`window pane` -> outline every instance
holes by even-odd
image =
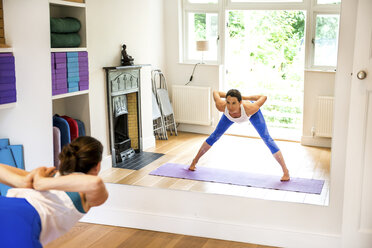
[[[231,0],[232,3],[236,2],[239,3],[259,3],[266,2],[277,3],[294,2],[303,2],[303,0]]]
[[[321,66],[336,66],[337,62],[338,35],[339,33],[339,15],[317,15],[316,20],[316,31],[314,43],[314,50],[315,48],[314,57],[314,65]]]
[[[340,4],[341,2],[341,0],[317,0],[317,4]]]
[[[204,60],[210,60],[217,61],[217,48],[218,26],[218,13],[188,13],[188,47],[187,56],[189,60],[201,60],[203,55]],[[205,52],[200,52],[196,50],[196,40],[209,40],[209,50]]]
[[[212,3],[213,4],[218,3],[218,0],[188,0],[189,3],[193,3],[206,4]]]

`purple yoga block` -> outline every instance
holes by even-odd
[[[12,56],[9,56],[5,57],[0,57],[0,62],[1,64],[6,63],[14,63],[14,57]]]
[[[6,57],[13,56],[13,54],[11,53],[0,53],[0,57]]]
[[[79,76],[81,82],[82,81],[89,81],[89,75],[81,75],[83,76]]]
[[[16,102],[16,96],[11,96],[13,97],[0,97],[0,104],[3,104]]]
[[[56,63],[55,66],[56,69],[66,69],[66,63]]]
[[[10,90],[6,90],[0,91],[0,97],[12,97],[16,96],[16,90],[14,89]]]
[[[4,71],[15,70],[15,66],[14,63],[3,63],[5,64],[0,64],[0,70]]]
[[[56,83],[52,84],[52,88],[57,89],[63,89],[67,88],[67,83],[65,82],[63,83]]]
[[[65,58],[55,58],[55,63],[67,63],[67,59]]]
[[[55,90],[57,89],[52,89],[52,95],[54,96],[55,95],[64,94],[68,92],[67,88],[63,89]]]
[[[0,77],[0,84],[9,83],[14,83],[16,82],[15,77],[16,76],[13,76],[9,77]]]
[[[85,81],[79,81],[79,85],[89,85],[89,81],[87,80],[83,80]]]
[[[11,90],[15,90],[16,88],[16,87],[15,83],[8,83],[6,84],[0,84],[0,92],[2,91]]]
[[[56,74],[56,79],[63,79],[67,80],[67,74],[57,74],[56,72],[55,76]]]
[[[55,52],[57,53],[53,53],[55,54],[55,58],[66,58],[66,52]]]
[[[79,85],[79,89],[80,91],[87,90],[89,89],[89,85]]]
[[[65,68],[59,68],[61,69],[56,69],[55,72],[57,74],[66,74],[67,73],[67,69]]]
[[[4,71],[0,70],[0,77],[15,77],[15,71],[13,70],[8,70]]]
[[[89,65],[88,61],[79,61],[79,67],[88,67],[88,63]]]
[[[78,60],[79,63],[88,63],[88,57],[79,57]]]
[[[65,83],[67,86],[67,79],[55,79],[55,84],[61,84]]]
[[[81,57],[87,57],[88,56],[88,52],[86,51],[80,51],[79,53],[78,51],[78,56]]]

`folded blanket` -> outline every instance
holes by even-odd
[[[79,47],[81,42],[80,35],[77,33],[62,34],[56,33],[51,33],[51,47],[54,48],[74,47]]]
[[[66,17],[64,18],[51,18],[50,20],[50,24],[51,32],[54,33],[75,33],[79,31],[81,27],[81,24],[79,20],[75,18],[70,17]]]

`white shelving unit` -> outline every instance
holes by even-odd
[[[14,108],[16,106],[16,102],[12,103],[4,104],[0,104],[0,109],[5,109]]]
[[[62,115],[66,115],[84,122],[85,126],[86,135],[90,135],[90,119],[89,96],[89,90],[88,90],[74,92],[52,96],[53,115],[57,114]],[[87,47],[86,36],[86,4],[67,1],[57,0],[49,0],[50,17],[60,18],[65,17],[73,17],[78,19],[81,23],[81,27],[79,34],[81,38],[81,42],[80,47],[72,48],[51,48],[50,51],[53,52],[71,52],[88,51]]]

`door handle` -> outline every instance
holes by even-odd
[[[365,79],[367,77],[367,73],[364,71],[362,70],[357,73],[357,78],[361,80]]]

